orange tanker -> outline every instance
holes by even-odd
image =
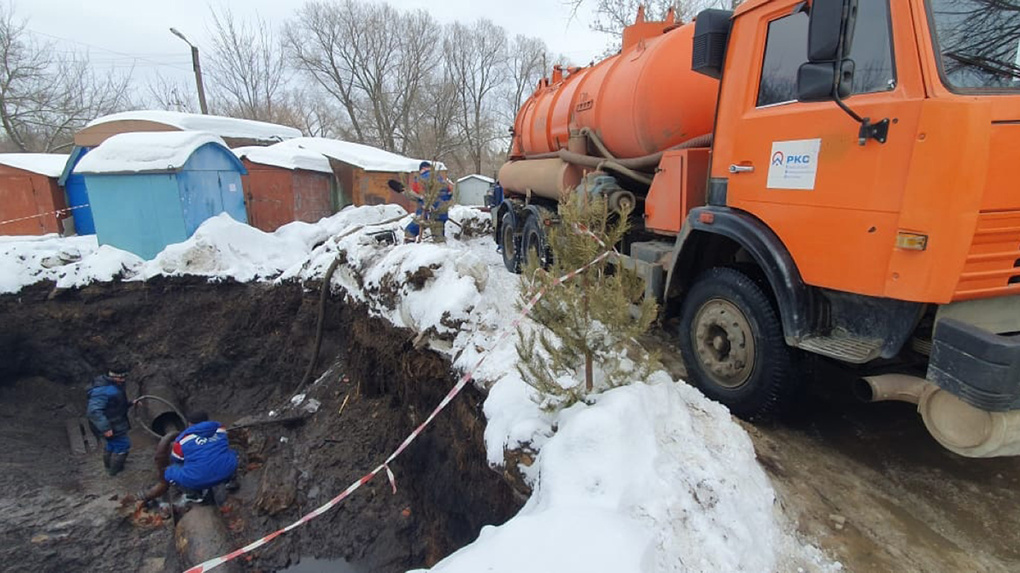
[[[632,218],[632,235],[619,247],[627,265],[647,279],[646,294],[662,301],[664,324],[673,324],[691,381],[740,416],[764,419],[781,409],[799,389],[798,358],[808,353],[869,369],[860,386],[862,397],[913,401],[930,433],[948,450],[974,457],[1020,454],[1020,197],[1014,190],[1009,159],[1020,152],[1020,79],[1015,38],[998,36],[1020,25],[1020,12],[1001,4],[974,0],[746,0],[735,11],[705,10],[690,24],[639,21],[625,31],[622,52],[588,68],[556,69],[523,105],[514,124],[512,151],[498,178],[502,196],[492,210],[496,237],[508,269],[519,271],[525,252],[549,260],[545,230],[556,222],[557,201],[566,193],[588,193],[609,198],[611,207]]]

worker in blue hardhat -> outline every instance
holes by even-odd
[[[445,237],[445,224],[448,219],[448,205],[453,197],[448,181],[441,175],[436,175],[435,181],[439,184],[438,195],[431,205],[426,206],[426,194],[431,190],[430,185],[432,178],[432,164],[427,161],[422,161],[419,166],[418,176],[411,183],[411,192],[418,204],[414,218],[405,229],[405,235],[409,240],[417,238],[422,231],[419,222],[432,221],[439,221],[439,231],[441,236]]]
[[[111,477],[123,470],[131,445],[128,435],[130,424],[128,416],[129,409],[135,402],[129,401],[124,387],[129,369],[126,364],[111,364],[106,374],[96,377],[87,392],[88,399],[87,414],[93,432],[105,439],[105,448],[103,456],[104,466]]]

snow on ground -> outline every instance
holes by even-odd
[[[837,571],[841,567],[798,538],[776,504],[773,488],[757,461],[750,439],[724,408],[661,371],[553,415],[541,410],[515,368],[517,357],[513,335],[498,342],[515,317],[519,277],[506,271],[490,237],[454,239],[455,225],[447,224],[447,243],[401,243],[402,209],[392,206],[349,208],[316,224],[294,223],[267,234],[222,216],[208,220],[189,241],[169,247],[149,264],[108,247],[97,248],[93,238],[22,237],[0,240],[0,292],[14,292],[33,281],[60,278],[80,286],[90,278],[110,281],[118,264],[127,280],[140,280],[160,274],[201,274],[215,280],[318,280],[336,256],[343,261],[333,279],[333,288],[342,288],[349,300],[364,303],[374,314],[421,333],[434,350],[450,354],[456,368],[469,369],[487,352],[487,359],[475,373],[476,382],[490,390],[484,408],[487,417],[486,444],[490,463],[504,464],[504,450],[524,446],[538,452],[531,467],[521,468],[535,492],[517,516],[501,526],[484,528],[477,541],[443,560],[431,570],[437,573],[516,572],[585,572],[628,573],[724,571]],[[481,224],[488,215],[459,205],[450,210],[451,220]],[[396,245],[381,239],[396,237]]]

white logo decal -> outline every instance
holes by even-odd
[[[771,189],[790,189],[813,190],[815,185],[821,139],[807,139],[803,140],[781,141],[773,142],[769,164],[767,187]]]

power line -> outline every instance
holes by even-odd
[[[191,71],[186,68],[158,62],[148,58],[129,53],[113,50],[96,45],[51,34],[37,31],[30,28],[25,29],[31,33],[63,41],[88,47],[105,52],[107,52],[139,61],[147,62],[153,65],[169,67],[183,71]]]

